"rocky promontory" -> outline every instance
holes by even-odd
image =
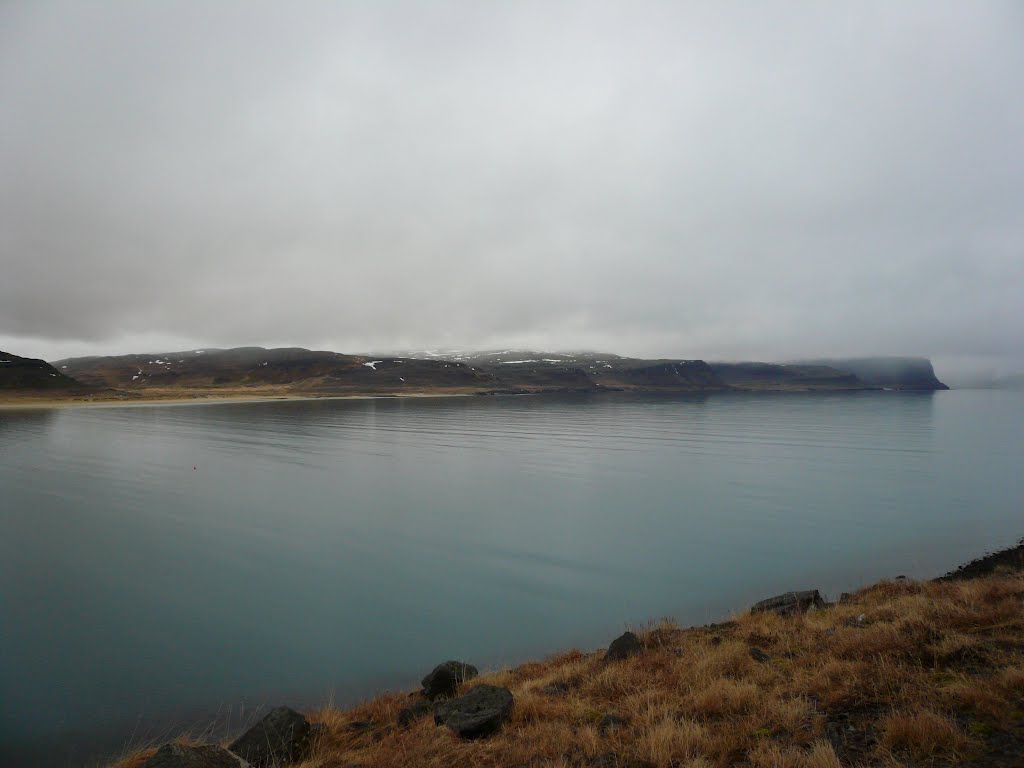
[[[950,388],[937,378],[930,360],[920,357],[893,357],[871,357],[826,359],[807,361],[808,365],[823,365],[851,373],[869,386],[898,390],[946,390]]]

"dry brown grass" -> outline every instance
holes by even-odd
[[[879,742],[882,748],[895,752],[903,752],[917,760],[924,760],[936,756],[953,756],[968,745],[966,737],[949,716],[925,709],[911,712],[893,712],[884,716],[878,723],[880,737]]]
[[[349,710],[323,709],[310,717],[326,727],[314,755],[301,768],[424,766],[648,766],[654,768],[711,768],[738,764],[758,768],[834,768],[864,765],[890,766],[943,765],[967,760],[973,765],[1024,764],[995,761],[997,755],[1024,753],[1024,575],[1005,573],[963,582],[884,582],[861,591],[847,602],[801,616],[744,615],[722,625],[682,630],[666,621],[638,632],[646,648],[641,655],[621,662],[604,664],[603,653],[572,651],[518,667],[489,673],[471,682],[509,686],[517,700],[512,719],[497,735],[478,741],[462,741],[427,717],[401,729],[396,722],[399,710],[413,702],[415,694],[386,694]],[[117,763],[115,768],[140,768],[147,752]],[[605,714],[627,719],[625,727],[600,727]],[[755,645],[772,657],[759,663],[749,653]],[[569,687],[563,694],[546,693],[543,688],[559,682]],[[370,730],[348,730],[353,721],[372,721]]]

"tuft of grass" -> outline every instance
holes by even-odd
[[[826,741],[817,741],[812,747],[804,760],[805,768],[841,768],[841,763],[832,745]]]
[[[710,738],[706,727],[695,721],[689,720],[677,721],[669,716],[652,725],[643,729],[639,735],[636,747],[637,757],[659,768],[669,768],[682,761],[695,759],[711,751]]]
[[[894,712],[883,717],[878,724],[880,735],[880,746],[893,752],[905,753],[915,760],[925,760],[936,756],[951,757],[964,749],[968,743],[965,735],[949,717],[930,710],[920,710],[912,712]]]

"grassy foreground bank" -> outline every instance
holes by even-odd
[[[474,741],[462,740],[427,716],[400,728],[397,717],[419,694],[387,694],[345,711],[329,708],[308,715],[324,726],[311,757],[301,768],[390,768],[394,766],[563,766],[687,768],[740,765],[756,768],[830,768],[863,765],[892,767],[929,765],[1024,766],[1024,578],[1019,547],[949,578],[928,583],[901,579],[870,586],[829,607],[789,617],[766,613],[745,613],[721,624],[683,630],[667,620],[637,632],[643,647],[638,656],[607,662],[603,652],[571,651],[512,669],[485,674],[463,685],[462,693],[482,683],[509,687],[516,700],[511,718],[497,734]],[[115,768],[139,768],[156,750],[148,748],[120,761]]]

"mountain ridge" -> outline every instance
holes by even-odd
[[[681,391],[706,391],[727,389],[705,362],[697,360],[636,360],[598,353],[596,357],[583,359],[567,353],[536,353],[547,357],[531,358],[515,353],[512,359],[467,356],[460,360],[437,357],[402,357],[383,355],[355,355],[295,348],[246,347],[229,349],[206,348],[182,352],[61,359],[55,363],[62,371],[86,384],[132,392],[175,389],[213,391],[220,389],[253,390],[270,387],[285,388],[292,394],[400,394],[411,391],[493,394],[646,389]]]
[[[268,348],[266,347],[205,348],[173,352],[65,358],[50,365],[42,361],[30,361],[53,383],[44,387],[35,375],[33,387],[13,383],[14,377],[8,375],[6,390],[56,391],[58,380],[69,393],[104,393],[108,398],[125,400],[218,397],[303,397],[365,395],[393,396],[433,394],[526,394],[552,392],[632,391],[694,393],[729,391],[846,391],[872,389],[946,389],[936,377],[926,358],[860,358],[834,361],[836,366],[821,363],[709,362],[694,359],[634,358],[606,352],[557,352],[515,349],[475,351],[431,350],[393,355],[348,354],[297,347]],[[855,366],[864,376],[839,365]],[[0,386],[5,379],[0,363]]]

